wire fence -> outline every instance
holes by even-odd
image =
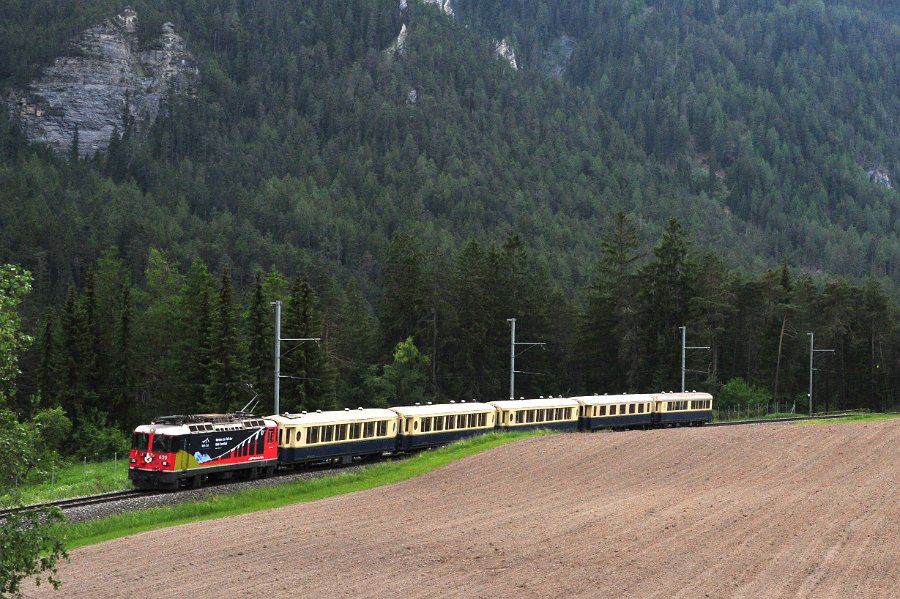
[[[85,457],[79,460],[66,460],[54,459],[38,470],[32,471],[25,480],[14,480],[14,492],[7,494],[0,492],[0,503],[11,501],[10,497],[17,496],[26,503],[33,503],[76,496],[123,489],[128,487],[128,453],[114,453],[110,456]]]

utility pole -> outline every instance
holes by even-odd
[[[698,346],[686,347],[686,326],[677,327],[681,330],[681,393],[685,392],[685,356],[686,350],[703,349],[709,350],[710,346]]]
[[[812,408],[813,404],[813,373],[814,369],[813,364],[813,357],[816,352],[834,352],[834,349],[815,349],[814,344],[814,332],[809,332],[807,333],[810,338],[810,354],[809,377],[809,391],[808,395],[809,399],[809,417],[813,414]]]
[[[284,341],[300,343],[310,341],[319,342],[321,338],[300,338],[294,339],[281,337],[281,313],[282,301],[278,300],[271,303],[275,308],[275,348],[274,371],[274,415],[280,414],[280,379],[289,377],[282,377],[280,364],[282,355],[281,350],[281,342]],[[288,353],[299,346],[295,346],[284,353]]]
[[[510,366],[510,395],[509,399],[514,399],[515,397],[514,393],[515,377],[516,372],[515,368],[516,346],[527,346],[523,352],[532,347],[537,346],[544,346],[546,343],[530,342],[516,342],[516,318],[510,318],[506,320],[511,324]]]

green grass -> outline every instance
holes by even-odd
[[[258,511],[360,491],[413,478],[457,460],[516,440],[548,433],[540,431],[524,433],[493,433],[466,440],[440,449],[424,452],[402,461],[377,463],[353,472],[339,472],[330,476],[212,496],[201,500],[117,515],[95,520],[61,525],[67,548],[71,549],[158,528]]]
[[[810,421],[805,421],[798,424],[811,425],[832,424],[836,423],[857,422],[864,422],[886,420],[900,418],[900,414],[890,414],[873,413],[869,414],[861,414],[832,419],[825,419]]]
[[[128,460],[127,454],[116,461],[111,460],[100,462],[77,463],[69,465],[56,464],[52,468],[48,466],[45,472],[31,476],[32,480],[19,487],[21,502],[28,504],[39,503],[68,498],[126,489],[132,487],[127,478]],[[8,506],[12,504],[12,498],[7,494],[1,494],[0,499],[0,506]]]
[[[713,422],[739,421],[748,420],[773,419],[800,417],[806,416],[806,413],[793,413],[787,412],[769,413],[767,414],[762,412],[751,410],[749,412],[745,410],[739,415],[735,412],[730,413],[726,410],[714,410]]]

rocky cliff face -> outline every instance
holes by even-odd
[[[12,119],[18,122],[30,141],[44,143],[60,153],[69,153],[74,135],[78,129],[80,155],[89,156],[108,147],[110,138],[115,128],[122,130],[126,102],[138,128],[150,124],[159,112],[161,100],[171,91],[177,94],[191,94],[198,80],[198,70],[181,37],[176,34],[171,23],[164,24],[160,36],[147,46],[141,46],[135,32],[137,14],[126,8],[122,14],[93,26],[72,42],[68,54],[59,58],[24,90],[13,90],[7,101]]]

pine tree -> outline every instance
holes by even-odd
[[[134,316],[131,298],[131,285],[124,284],[121,291],[120,316],[116,333],[116,357],[114,367],[117,391],[111,411],[112,418],[120,428],[128,429],[137,419],[136,403],[139,395],[135,390],[133,331],[133,324]]]
[[[641,257],[637,250],[637,232],[633,223],[624,212],[618,211],[613,231],[601,240],[601,254],[596,267],[594,281],[589,291],[587,307],[579,322],[578,360],[584,375],[585,390],[592,392],[618,392],[635,390],[642,359],[639,344],[636,263]]]
[[[644,324],[643,345],[649,359],[643,378],[644,388],[660,390],[680,390],[680,337],[678,327],[686,325],[690,317],[689,306],[693,296],[696,276],[694,263],[689,254],[688,243],[680,223],[676,218],[671,218],[664,229],[660,243],[652,250],[656,259],[641,270],[641,279],[643,283],[641,319]]]
[[[336,372],[323,348],[315,341],[299,341],[292,347],[287,349],[283,348],[282,373],[286,378],[284,386],[282,409],[287,411],[302,409],[310,410],[321,409],[331,409],[335,407]],[[311,339],[320,338],[322,326],[312,289],[304,278],[298,277],[294,282],[286,312],[286,321],[282,328],[285,337],[295,339]]]
[[[62,371],[60,361],[62,357],[62,350],[59,341],[55,319],[52,312],[48,312],[39,344],[40,354],[37,376],[38,394],[41,400],[40,408],[52,408],[60,405],[60,396],[62,388]]]
[[[265,295],[262,271],[257,271],[253,296],[248,308],[249,364],[249,372],[255,392],[264,398],[272,396],[273,354],[274,334],[272,328],[272,311]]]
[[[391,354],[396,344],[411,335],[417,340],[424,338],[424,323],[426,319],[423,308],[426,292],[425,269],[425,260],[418,241],[406,234],[397,234],[391,240],[386,253],[384,267],[382,271],[382,294],[379,306],[379,318],[381,326],[382,346],[387,355]]]
[[[210,363],[210,382],[205,391],[204,404],[207,410],[216,411],[236,410],[242,407],[250,398],[242,382],[246,369],[245,353],[238,335],[238,322],[230,271],[228,266],[224,267],[212,324]]]
[[[96,418],[95,410],[98,402],[90,386],[92,366],[88,320],[85,310],[87,302],[79,301],[78,294],[73,284],[68,291],[63,317],[62,329],[63,333],[64,363],[66,385],[61,395],[61,405],[77,426],[92,418]]]
[[[211,323],[210,291],[213,285],[213,279],[208,270],[206,263],[199,257],[193,261],[178,293],[178,302],[177,318],[180,334],[175,347],[176,362],[181,365],[177,378],[179,385],[173,411],[180,413],[193,413],[203,408],[206,389],[210,382]]]

